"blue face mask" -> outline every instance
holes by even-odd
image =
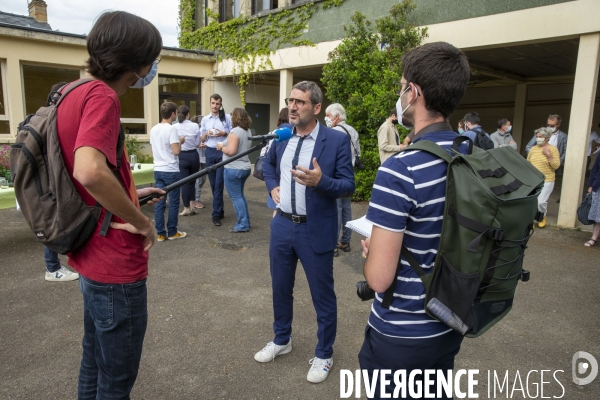
[[[460,128],[458,128],[458,132],[459,134],[463,134],[465,132],[464,129]]]
[[[158,62],[154,61],[150,70],[147,75],[143,78],[139,77],[134,71],[134,73],[138,79],[134,85],[133,85],[129,87],[132,88],[140,89],[150,84],[156,75],[157,74],[158,66]]]

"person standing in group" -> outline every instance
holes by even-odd
[[[82,353],[77,398],[81,399],[128,399],[137,377],[148,319],[147,302],[148,251],[156,240],[154,228],[149,218],[141,212],[138,197],[165,192],[157,188],[136,189],[125,150],[117,161],[117,147],[120,140],[120,121],[121,109],[119,99],[130,87],[140,89],[148,85],[157,74],[162,38],[157,29],[148,21],[124,11],[110,11],[100,15],[87,36],[87,49],[89,56],[86,62],[87,75],[93,80],[74,89],[61,102],[57,110],[57,134],[66,168],[79,194],[90,207],[99,203],[103,206],[96,229],[84,245],[69,254],[69,263],[80,275],[79,284],[83,299],[83,328]],[[105,236],[100,235],[102,226],[111,216],[112,220]]]
[[[338,103],[333,103],[326,108],[326,115],[325,120],[327,127],[339,130],[347,134],[351,140],[352,164],[354,167],[356,158],[361,156],[360,144],[358,132],[351,126],[346,123],[346,113],[344,107]],[[338,216],[338,236],[341,231],[341,237],[334,252],[334,257],[340,256],[338,248],[346,252],[351,252],[350,242],[352,229],[346,227],[346,223],[352,220],[351,198],[337,198]]]
[[[512,128],[511,121],[506,118],[500,118],[497,123],[498,128],[497,131],[491,134],[490,137],[494,143],[494,147],[502,147],[509,146],[516,150],[517,150],[517,145],[513,138],[511,134]]]
[[[404,245],[410,250],[416,261],[426,271],[431,272],[440,241],[445,203],[447,164],[436,156],[424,151],[410,151],[406,151],[389,159],[378,169],[366,218],[373,224],[371,237],[363,243],[364,274],[370,288],[377,292],[372,304],[363,344],[358,356],[361,370],[376,382],[375,398],[384,398],[377,373],[388,369],[391,377],[400,370],[411,376],[414,371],[435,370],[433,375],[426,377],[419,372],[411,389],[426,382],[439,382],[438,374],[446,374],[454,368],[454,360],[464,337],[445,324],[428,316],[424,310],[425,286],[403,256],[400,264],[401,249]],[[423,45],[406,53],[401,61],[404,70],[401,81],[402,88],[396,105],[399,123],[406,127],[414,127],[414,143],[425,140],[434,142],[451,152],[453,140],[458,137],[447,120],[466,92],[470,74],[468,60],[462,51],[447,43],[436,42]],[[397,282],[390,308],[382,305],[384,294],[393,281]],[[394,389],[398,390],[397,382],[391,382],[386,391],[388,399]],[[458,149],[462,153],[467,152],[467,144],[463,143]],[[430,393],[437,393],[434,386]]]
[[[547,123],[546,127],[550,129],[552,133],[548,143],[558,149],[560,156],[560,163],[561,167],[563,166],[565,161],[568,136],[565,132],[561,131],[560,128],[562,121],[562,117],[557,114],[552,114],[548,116]],[[526,152],[529,153],[531,149],[538,145],[537,142],[537,135],[534,135],[531,139],[526,146]],[[560,173],[556,172],[560,175]]]
[[[215,93],[210,98],[210,103],[211,113],[203,118],[201,122],[201,141],[206,144],[206,167],[209,167],[222,161],[222,157],[223,153],[216,148],[218,143],[224,141],[231,128],[231,118],[229,114],[225,114],[222,104],[222,99],[220,95]],[[208,174],[213,196],[213,204],[212,221],[215,226],[221,226],[221,221],[224,217],[224,212],[223,193],[224,185],[223,168],[218,168],[216,171],[212,171]]]
[[[259,362],[271,362],[276,356],[289,353],[292,349],[293,292],[297,263],[299,259],[306,275],[317,317],[318,331],[318,342],[307,378],[311,383],[319,383],[326,379],[333,364],[333,344],[335,340],[337,321],[337,307],[333,277],[333,255],[337,240],[337,198],[351,196],[355,188],[349,135],[323,126],[315,118],[320,113],[323,95],[317,84],[309,81],[302,81],[293,86],[289,98],[285,99],[289,112],[290,123],[295,126],[290,141],[274,142],[264,160],[263,171],[267,187],[274,201],[279,204],[278,214],[271,220],[271,232],[269,252],[273,295],[274,323],[273,327],[275,338],[253,357]]]
[[[398,121],[396,108],[393,108],[388,117],[380,127],[377,133],[379,154],[380,156],[380,162],[382,163],[390,157],[405,148],[406,146],[399,143],[399,133],[397,127]]]
[[[294,126],[289,123],[289,111],[287,107],[285,107],[280,110],[277,122],[277,129],[286,127],[292,130]],[[271,197],[270,194],[267,194],[267,207],[273,210],[273,218],[276,215],[277,205]],[[261,149],[260,156],[265,157],[270,148],[273,142],[272,138],[262,150]]]
[[[171,123],[177,119],[177,105],[172,102],[161,103],[160,110],[162,121],[151,129],[150,140],[154,163],[154,178],[156,188],[162,188],[180,180],[179,156],[181,152],[181,145],[187,137],[178,135],[176,126]],[[165,197],[155,205],[155,225],[157,232],[157,241],[173,240],[185,237],[187,233],[178,231],[178,217],[180,201],[180,187],[169,192],[167,228],[165,228],[164,214],[167,202]]]
[[[250,228],[250,218],[247,201],[244,195],[244,185],[251,172],[251,164],[247,155],[225,165],[224,170],[224,178],[225,186],[230,197],[236,214],[237,222],[230,232],[235,233],[248,232]],[[223,162],[235,156],[246,151],[250,148],[250,140],[248,139],[251,135],[250,128],[251,120],[247,112],[241,108],[235,108],[231,114],[232,129],[224,142],[217,143],[217,149],[223,153]]]
[[[538,129],[534,132],[536,139],[536,146],[530,149],[527,160],[539,170],[545,177],[545,181],[544,186],[538,198],[538,211],[543,214],[543,218],[538,223],[538,228],[544,228],[546,224],[547,203],[555,184],[555,172],[560,166],[560,157],[558,149],[549,143],[549,139],[553,136],[553,131],[551,128],[543,127]]]
[[[588,183],[588,193],[592,193],[592,204],[588,215],[588,219],[594,222],[592,233],[592,237],[583,245],[587,247],[592,247],[598,245],[598,238],[600,234],[600,156],[598,156],[595,161],[592,170],[590,171],[590,175]]]
[[[200,171],[200,162],[198,154],[198,148],[200,144],[200,129],[198,124],[190,121],[190,112],[189,107],[182,105],[177,109],[177,118],[178,124],[175,125],[178,137],[183,139],[181,146],[181,151],[179,155],[179,163],[180,179],[183,179]],[[187,216],[197,214],[193,204],[195,197],[195,181],[191,181],[181,187],[182,197],[184,207],[180,215]]]
[[[204,204],[200,201],[201,198],[202,188],[206,181],[206,174],[195,180],[195,196],[194,209],[201,209],[205,208]],[[197,151],[199,156],[200,170],[204,169],[206,165],[206,144],[200,141]],[[199,126],[203,117],[198,115],[191,118],[191,121]]]
[[[600,147],[600,135],[598,135],[596,131],[592,130],[590,134],[588,149],[587,156],[586,169],[586,173],[588,172],[591,161],[592,155],[596,153]],[[600,128],[600,123],[598,123],[598,128]]]
[[[457,126],[457,132],[460,136],[461,135],[465,132],[464,126],[465,127],[464,123],[464,119],[462,119],[458,121]]]

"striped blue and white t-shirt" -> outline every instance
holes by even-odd
[[[445,202],[447,163],[434,155],[423,151],[416,150],[403,152],[389,158],[381,165],[377,173],[366,218],[371,223],[389,231],[404,232],[403,242],[427,274],[432,271],[440,240]],[[452,330],[448,326],[428,316],[424,310],[425,288],[420,279],[403,257],[394,296],[389,309],[382,308],[383,293],[377,293],[372,305],[369,321],[369,325],[380,333],[389,336],[403,338],[426,338],[441,335]],[[414,141],[427,140],[435,142],[444,148],[450,149],[457,134],[451,131],[427,133]],[[467,144],[459,148],[461,152],[466,152]]]

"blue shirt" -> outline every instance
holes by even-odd
[[[290,171],[293,168],[292,163],[300,138],[296,133],[294,127],[293,136],[289,141],[281,158],[280,167],[281,174],[280,179],[280,202],[278,206],[283,212],[292,213],[291,190],[292,175]],[[305,137],[299,154],[298,165],[308,169],[312,163],[312,156],[318,133],[320,124],[317,122],[315,129],[310,134]],[[295,188],[296,210],[295,215],[306,215],[306,200],[305,196],[306,190],[306,186],[295,181],[294,188]]]
[[[201,123],[200,134],[203,135],[207,131],[214,128],[228,133],[230,132],[232,124],[231,121],[231,116],[228,114],[225,115],[225,124],[220,120],[218,114],[216,117],[210,114],[202,118]],[[209,135],[206,141],[206,146],[212,148],[216,148],[216,144],[219,142],[224,142],[227,138],[224,136],[213,137]]]
[[[381,165],[377,173],[366,218],[371,223],[389,231],[404,232],[403,242],[426,273],[432,272],[440,241],[445,202],[447,162],[427,152],[416,150],[403,152],[389,158]],[[372,305],[369,324],[373,329],[387,336],[402,338],[427,338],[441,335],[451,331],[448,326],[428,316],[424,310],[425,288],[420,279],[406,260],[402,258],[394,296],[389,309],[382,307],[383,293],[377,293]],[[426,133],[414,141],[427,140],[435,142],[446,149],[450,149],[456,133],[449,131]],[[461,144],[461,151],[466,150],[467,144]]]

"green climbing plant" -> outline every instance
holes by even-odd
[[[344,28],[347,35],[333,52],[329,54],[330,63],[323,66],[323,75],[321,80],[326,90],[327,98],[344,106],[347,114],[347,122],[359,132],[362,153],[361,160],[367,168],[356,172],[356,189],[353,197],[354,201],[369,201],[375,176],[380,163],[377,138],[378,128],[389,115],[398,98],[395,90],[402,74],[401,58],[405,52],[419,46],[423,38],[427,37],[426,28],[417,28],[407,23],[407,16],[416,8],[412,0],[405,0],[392,7],[388,15],[372,22],[359,12],[355,13],[351,18],[352,24]],[[401,140],[407,134],[404,130],[401,134]]]
[[[180,21],[179,44],[182,48],[207,50],[214,52],[218,62],[228,58],[234,62],[233,74],[235,83],[239,89],[241,102],[245,106],[245,88],[250,83],[252,75],[257,72],[272,69],[273,66],[269,58],[275,51],[285,45],[296,46],[315,46],[311,41],[301,38],[308,26],[308,22],[312,15],[320,8],[325,9],[341,5],[346,0],[328,0],[320,2],[309,2],[298,7],[279,9],[265,16],[256,17],[250,16],[243,16],[220,23],[218,22],[219,15],[206,8],[207,15],[211,21],[207,26],[200,29],[194,29],[195,0],[180,0]]]

